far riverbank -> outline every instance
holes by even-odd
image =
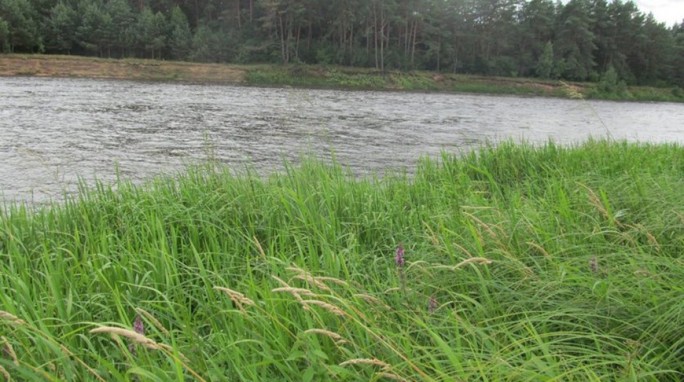
[[[617,87],[610,89],[595,83],[568,83],[563,81],[522,78],[491,77],[420,71],[389,71],[382,73],[374,69],[328,66],[288,65],[231,65],[132,59],[105,59],[89,57],[49,55],[12,55],[0,55],[0,76],[25,76],[83,78],[98,78],[145,81],[164,81],[198,83],[304,87],[361,90],[415,91],[502,94],[568,98],[604,99],[630,101],[684,102],[684,92],[681,88],[663,87]]]

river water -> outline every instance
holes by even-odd
[[[190,164],[215,158],[239,171],[249,165],[264,174],[279,169],[286,160],[297,160],[301,154],[312,154],[329,159],[333,153],[338,161],[359,174],[406,168],[410,171],[421,156],[437,156],[442,150],[460,152],[484,143],[510,139],[518,141],[573,143],[610,134],[613,138],[657,142],[684,142],[684,105],[667,103],[628,103],[454,94],[436,94],[198,85],[79,79],[14,78],[0,78],[0,198],[7,202],[42,203],[51,200],[60,200],[65,192],[75,192],[79,179],[91,184],[96,179],[111,183],[117,175],[137,182],[164,173],[175,173]]]

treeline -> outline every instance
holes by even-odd
[[[641,12],[632,1],[571,0],[565,4],[548,0],[121,0],[0,0],[0,49],[5,52],[38,52],[119,57],[137,57],[208,62],[252,63],[263,62],[302,63],[373,67],[383,71],[389,69],[417,69],[506,76],[528,76],[597,81],[604,78],[635,84],[684,86],[684,22],[671,28]]]

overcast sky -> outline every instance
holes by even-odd
[[[640,11],[647,15],[647,14],[652,12],[657,21],[666,23],[668,27],[672,26],[676,23],[681,23],[684,18],[684,0],[633,0],[637,5]],[[569,0],[561,0],[562,3],[566,4]],[[629,0],[621,0],[623,3]],[[613,0],[609,0],[610,4]]]
[[[684,0],[636,0],[635,2],[640,10],[646,14],[652,12],[657,21],[665,22],[669,27],[677,23],[681,23],[684,18]]]

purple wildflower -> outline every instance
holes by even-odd
[[[430,296],[428,304],[428,312],[430,313],[434,313],[438,307],[438,302],[434,296],[435,295],[431,296]]]
[[[139,334],[143,335],[145,334],[144,325],[140,315],[137,315],[134,321],[134,331]]]
[[[590,259],[589,264],[590,268],[593,273],[598,273],[599,268],[598,261],[595,255]]]
[[[143,335],[145,334],[144,325],[142,319],[140,315],[136,315],[136,317],[133,324],[133,328],[136,333]],[[135,356],[137,355],[137,351],[135,346],[132,342],[129,345],[129,350],[132,355]]]
[[[403,246],[400,243],[396,250],[395,261],[395,263],[397,267],[403,267],[405,263],[404,253],[405,253]]]

